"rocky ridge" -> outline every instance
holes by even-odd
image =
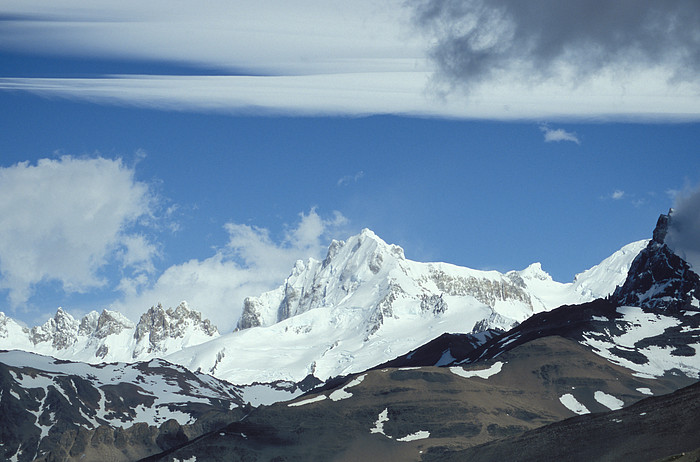
[[[0,410],[4,418],[0,421],[0,454],[4,460],[96,460],[107,455],[109,460],[133,460],[183,443],[241,414],[243,389],[203,374],[197,374],[159,359],[134,364],[118,363],[95,365],[64,361],[21,351],[0,352]]]
[[[506,331],[536,313],[546,311],[566,303],[578,303],[609,295],[624,279],[631,262],[648,241],[640,241],[627,245],[596,266],[580,274],[570,283],[557,283],[536,263],[520,271],[500,272],[475,270],[445,263],[422,263],[409,260],[399,246],[387,244],[368,229],[359,234],[330,244],[325,260],[297,261],[289,276],[279,288],[256,297],[248,297],[236,332],[167,356],[169,360],[194,370],[204,371],[235,383],[270,382],[277,380],[299,381],[310,374],[321,380],[368,369],[404,354],[448,332],[476,335],[488,331]]]
[[[640,249],[644,242],[634,243],[618,252],[608,260],[615,260],[616,271],[612,274],[607,261],[577,276],[572,284],[557,283],[536,263],[522,271],[511,271],[504,274],[493,271],[479,271],[443,263],[421,263],[408,260],[399,246],[387,244],[371,231],[367,229],[345,241],[333,241],[324,260],[298,261],[287,279],[279,288],[256,297],[247,297],[237,326],[239,330],[254,327],[266,327],[314,309],[327,309],[341,306],[368,308],[366,331],[370,335],[377,331],[388,317],[400,318],[404,314],[419,311],[439,315],[454,306],[475,301],[492,309],[492,315],[479,325],[479,330],[490,328],[510,328],[535,313],[551,309],[564,303],[581,302],[608,295],[625,277],[631,260]]]
[[[62,308],[58,308],[56,314],[42,325],[29,328],[23,327],[13,320],[0,312],[0,349],[19,349],[49,355],[54,357],[96,363],[104,361],[133,361],[159,357],[177,350],[215,338],[219,335],[217,328],[207,319],[202,319],[202,314],[189,308],[185,301],[175,308],[164,309],[160,304],[152,307],[142,315],[138,323],[133,322],[118,312],[104,309],[101,313],[93,311],[84,316],[81,320],[77,320]]]

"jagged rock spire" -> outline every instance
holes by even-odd
[[[618,305],[638,306],[652,310],[670,311],[689,310],[700,310],[700,277],[690,269],[690,265],[684,260],[673,252],[665,243],[665,238],[672,218],[670,210],[668,214],[662,214],[659,218],[653,233],[653,238],[634,260],[631,266],[625,283],[616,289],[611,298]]]

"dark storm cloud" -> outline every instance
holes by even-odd
[[[661,66],[670,70],[673,79],[690,81],[697,79],[700,68],[700,1],[695,0],[407,0],[414,9],[416,24],[434,38],[434,45],[430,52],[439,69],[438,75],[452,84],[467,85],[491,78],[501,71],[520,71],[520,78],[540,81],[553,77],[562,77],[574,80],[589,77],[606,68],[619,72],[633,72],[640,67]]]
[[[666,238],[667,244],[680,256],[690,263],[693,267],[694,271],[700,273],[700,188],[691,192],[682,193],[677,196],[669,225],[668,234]]]

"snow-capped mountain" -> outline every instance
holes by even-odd
[[[279,380],[298,381],[311,374],[321,379],[367,369],[403,354],[447,332],[478,333],[488,330],[507,330],[538,312],[546,311],[566,303],[578,303],[609,295],[624,280],[631,261],[647,242],[641,241],[628,245],[595,267],[578,275],[573,283],[557,283],[536,263],[523,270],[505,273],[475,270],[444,263],[421,263],[405,259],[403,248],[386,243],[368,229],[344,241],[333,241],[324,260],[298,261],[287,279],[279,288],[256,297],[246,299],[237,332],[225,335],[204,344],[167,356],[168,360],[237,383]]]
[[[159,357],[190,346],[205,342],[219,335],[217,328],[207,319],[202,319],[202,314],[190,308],[183,302],[174,309],[164,309],[160,304],[149,309],[136,324],[118,312],[107,310],[90,312],[79,321],[59,307],[55,316],[42,325],[30,329],[22,327],[15,321],[0,312],[0,349],[18,349],[70,360],[97,363],[111,361],[131,362]]]
[[[638,377],[663,378],[680,376],[695,380],[700,379],[700,277],[690,269],[689,264],[671,251],[664,241],[669,216],[662,215],[654,232],[654,237],[633,261],[626,279],[610,296],[587,303],[567,306],[534,315],[518,326],[500,335],[492,336],[479,346],[472,337],[451,335],[439,339],[391,362],[393,366],[448,365],[448,361],[436,364],[442,358],[452,358],[454,364],[468,364],[493,359],[514,348],[542,337],[559,336],[575,340],[610,361],[634,371]]]
[[[159,357],[240,384],[285,380],[298,383],[310,374],[321,379],[366,369],[399,356],[447,332],[476,334],[490,330],[505,331],[535,314],[565,304],[579,303],[606,296],[623,282],[631,261],[648,241],[640,241],[627,245],[596,266],[580,274],[570,283],[556,282],[536,263],[521,271],[480,271],[445,263],[424,263],[408,260],[399,246],[387,244],[369,229],[344,241],[333,241],[324,260],[298,261],[289,276],[279,288],[256,297],[246,298],[236,332],[220,336],[216,328],[184,302],[174,309],[165,309],[159,305],[151,308],[135,323],[115,311],[91,312],[79,321],[61,309],[43,325],[27,329],[0,313],[0,348],[30,351],[59,358],[95,363],[110,361],[131,362]]]
[[[574,283],[564,284],[556,282],[536,263],[521,271],[511,271],[505,274],[494,271],[480,271],[443,263],[423,263],[407,260],[401,247],[387,244],[370,230],[364,229],[359,235],[351,237],[347,242],[333,241],[323,262],[311,259],[306,262],[298,261],[287,280],[277,289],[257,297],[250,297],[245,300],[243,313],[238,323],[238,329],[270,325],[317,308],[340,307],[345,310],[360,307],[370,309],[367,328],[370,335],[378,329],[386,317],[400,317],[403,312],[412,312],[418,305],[423,311],[444,312],[448,307],[477,301],[494,309],[493,327],[511,326],[516,322],[520,322],[537,312],[548,310],[565,303],[577,303],[608,295],[625,279],[631,261],[648,241],[639,241],[626,246],[598,265],[576,276]]]

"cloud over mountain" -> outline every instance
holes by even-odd
[[[669,228],[666,240],[667,244],[680,256],[693,266],[694,272],[700,272],[700,187],[696,189],[679,193],[676,197],[674,209],[672,213],[672,218],[669,223]]]
[[[307,213],[301,213],[297,223],[287,225],[285,234],[278,238],[272,235],[268,229],[230,222],[224,226],[230,238],[224,246],[215,250],[213,255],[204,259],[194,259],[170,266],[150,285],[144,285],[137,290],[126,293],[122,300],[115,302],[114,308],[133,318],[137,317],[147,307],[161,302],[166,306],[175,306],[183,299],[209,319],[223,332],[233,329],[243,307],[244,297],[256,295],[274,288],[287,277],[296,260],[305,260],[311,257],[319,259],[323,257],[329,240],[344,227],[347,220],[337,211],[328,218],[320,216],[313,208]]]

